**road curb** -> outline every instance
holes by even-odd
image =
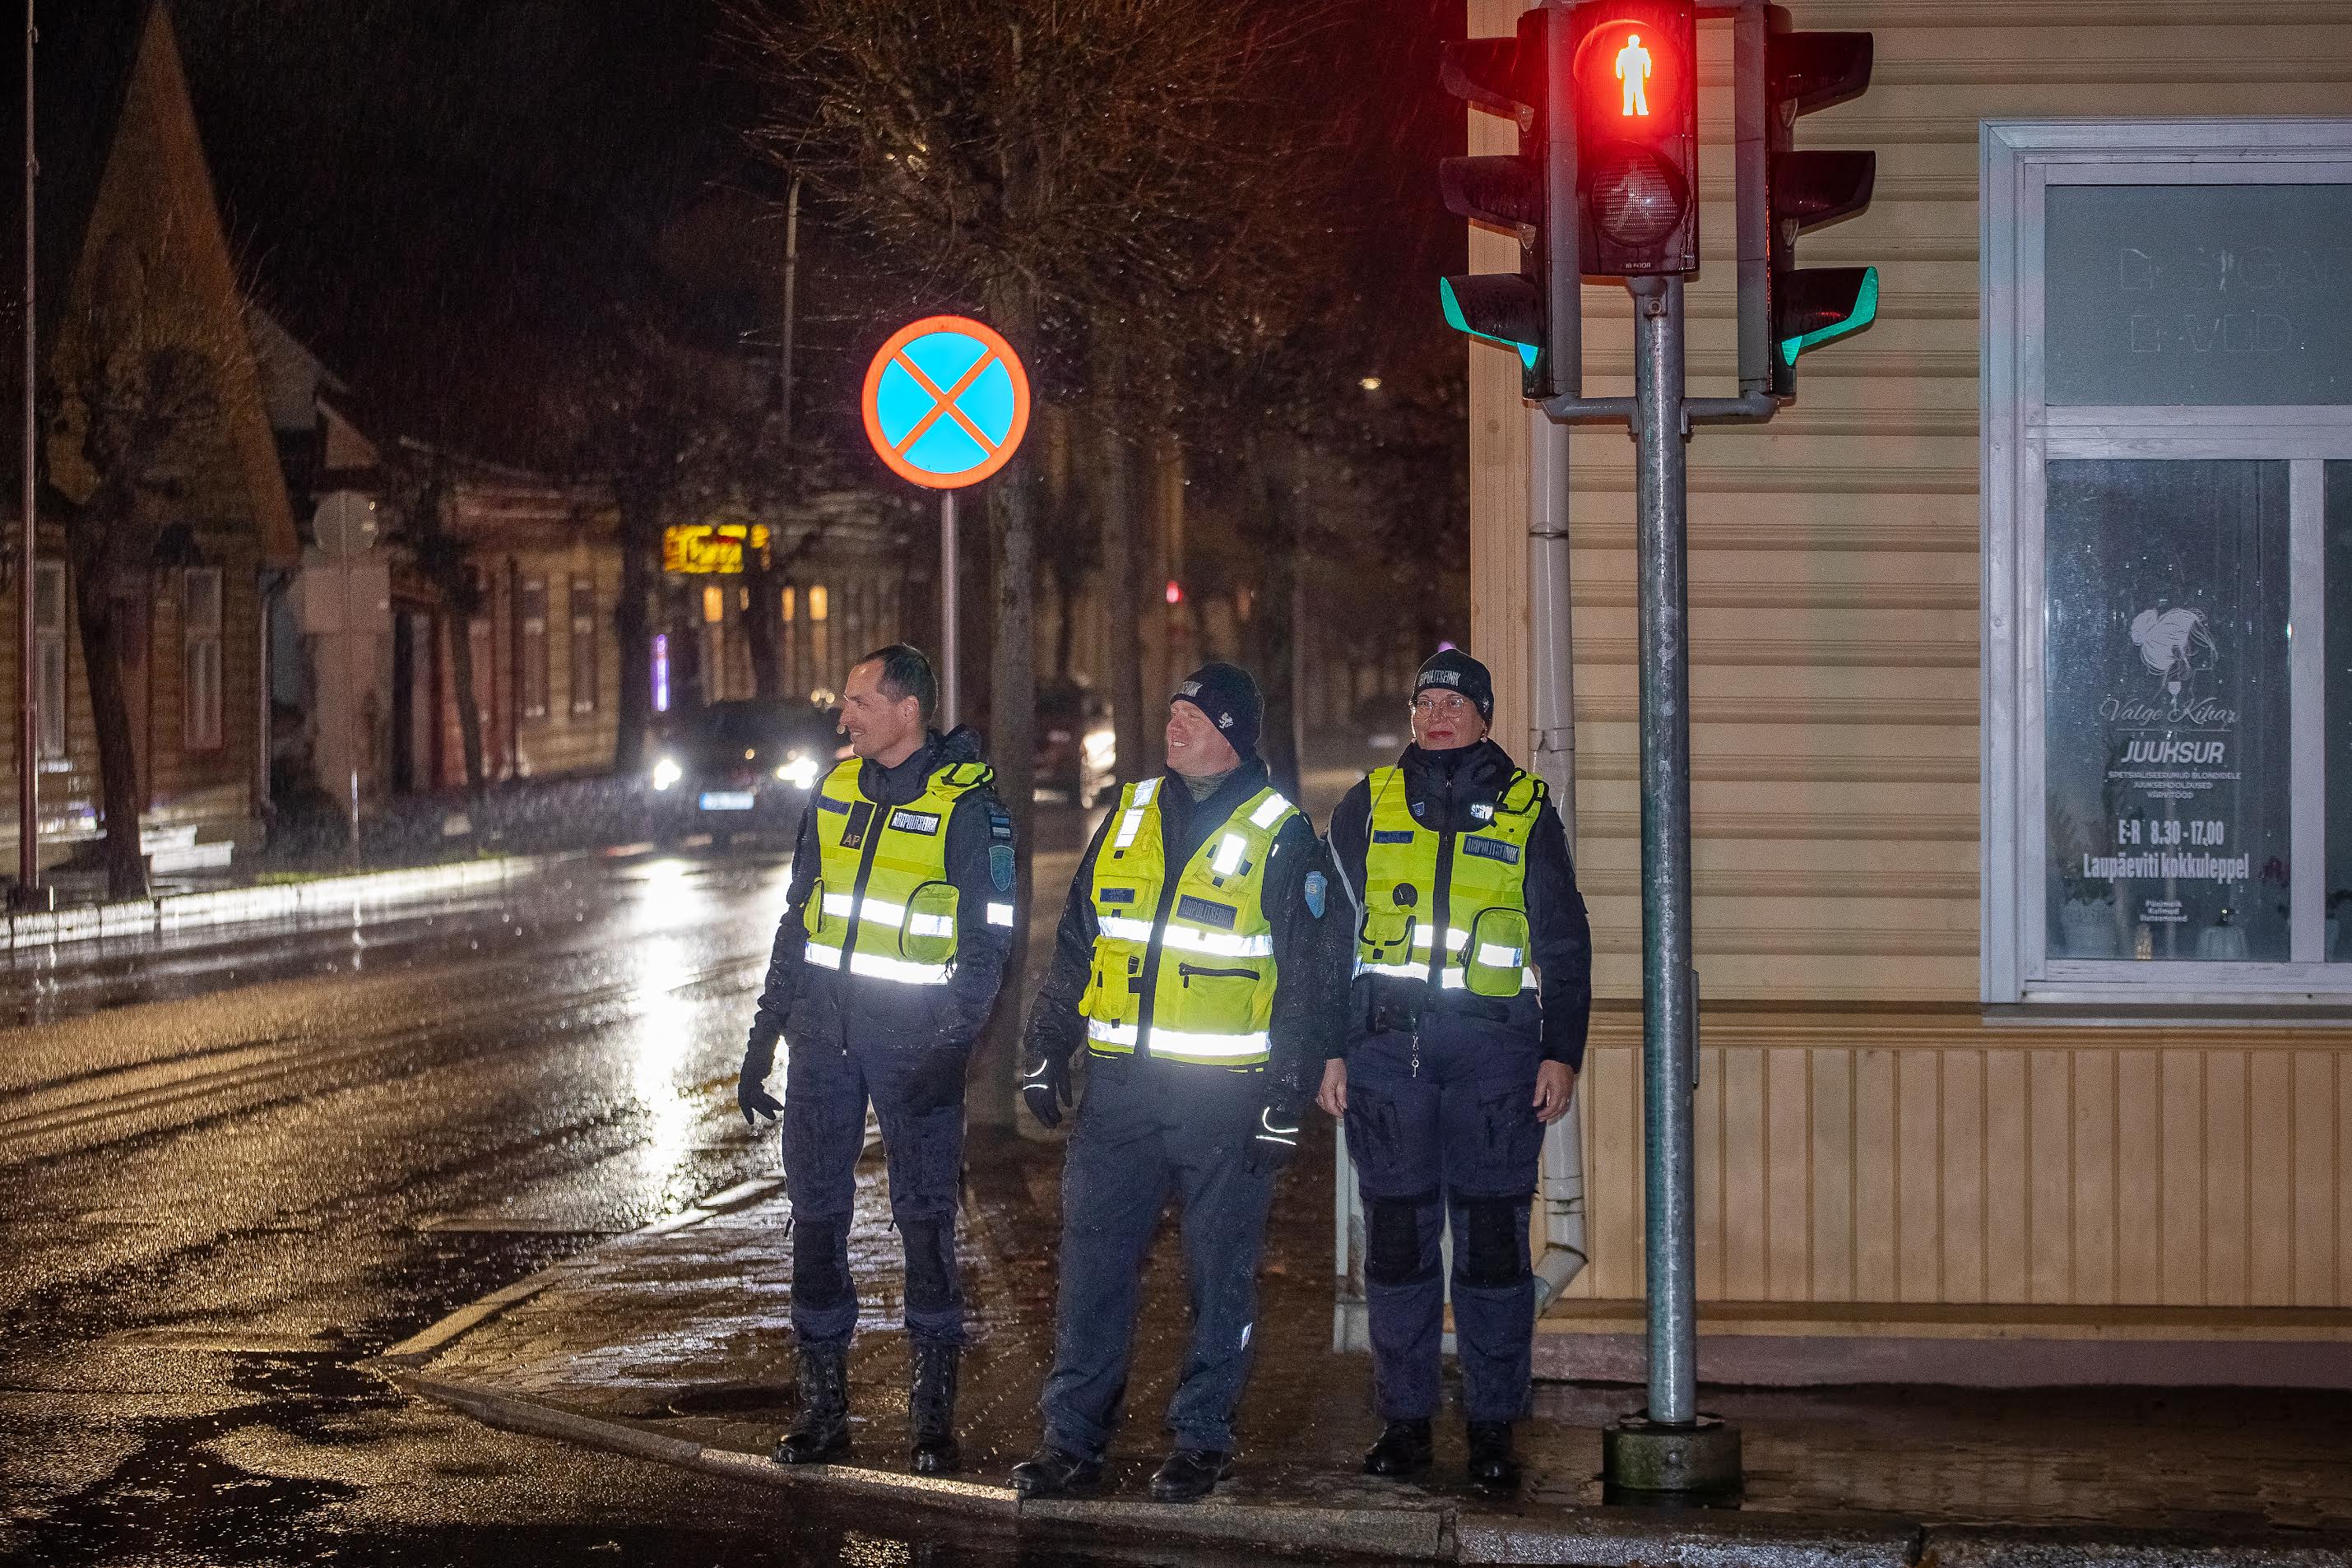
[[[323,877],[310,880],[161,896],[145,900],[0,917],[5,934],[0,950],[52,945],[116,935],[159,932],[271,919],[320,909],[345,910],[371,901],[457,890],[521,879],[570,855],[508,856],[442,865]]]
[[[1214,1501],[1179,1506],[1129,1500],[1022,1500],[1007,1488],[849,1466],[782,1467],[754,1454],[663,1436],[625,1421],[588,1416],[531,1399],[423,1373],[386,1354],[367,1364],[397,1386],[501,1429],[541,1436],[761,1485],[945,1512],[1013,1529],[1070,1538],[1109,1533],[1165,1542],[1406,1562],[1552,1564],[1576,1568],[2352,1568],[2352,1537],[2322,1531],[2209,1535],[2109,1527],[1942,1526],[1841,1516],[1671,1510],[1614,1506],[1561,1510],[1543,1517],[1435,1508],[1344,1509]]]

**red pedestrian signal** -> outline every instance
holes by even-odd
[[[1572,12],[1571,66],[1576,99],[1578,194],[1583,270],[1596,276],[1680,275],[1697,268],[1696,26],[1689,0],[1589,0]]]

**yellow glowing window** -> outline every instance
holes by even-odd
[[[703,615],[706,623],[716,624],[723,620],[725,605],[723,590],[715,585],[705,587],[703,594]]]
[[[828,616],[828,589],[823,584],[811,585],[808,591],[809,617],[813,621],[821,622],[826,620]]]
[[[796,590],[791,586],[786,586],[782,591],[781,598],[782,605],[782,619],[788,624],[795,620],[796,615]]]

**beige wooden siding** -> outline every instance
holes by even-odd
[[[1797,402],[1765,426],[1705,428],[1689,447],[1696,957],[1708,1003],[1698,1104],[1699,1290],[1713,1303],[1764,1303],[1786,1322],[1840,1333],[1936,1310],[1991,1314],[1969,1321],[2122,1322],[2132,1311],[2186,1311],[2167,1331],[2231,1332],[2261,1309],[2352,1310],[2352,1039],[2339,1027],[2108,1029],[1984,1025],[1978,1016],[1979,597],[1978,124],[1983,118],[2352,112],[2352,9],[2334,0],[2259,0],[2221,12],[2176,0],[1797,1],[1797,26],[1873,30],[1878,64],[1868,96],[1799,121],[1798,146],[1878,151],[1877,197],[1865,216],[1803,240],[1806,264],[1879,266],[1883,315],[1868,332],[1806,357]],[[1594,917],[1601,1013],[1582,1082],[1591,1265],[1570,1289],[1596,1310],[1642,1296],[1638,825],[1632,445],[1622,429],[1591,427],[1573,439],[1579,866]],[[1498,738],[1526,752],[1525,431],[1510,359],[1472,347],[1473,637],[1498,677]],[[1689,289],[1692,392],[1733,391],[1727,27],[1703,26],[1704,273]],[[1615,286],[1586,289],[1586,391],[1599,396],[1630,391],[1631,309]],[[1472,0],[1472,32],[1508,32],[1515,0]],[[1474,267],[1510,266],[1509,244],[1474,233]],[[1507,148],[1508,128],[1473,114],[1475,151]]]
[[[2080,1030],[1987,1026],[1967,1014],[1926,1020],[1711,1013],[1696,1104],[1699,1297],[1711,1302],[1929,1303],[2033,1306],[2352,1307],[2352,1060],[2340,1034],[2319,1030]],[[1639,1023],[1622,1011],[1601,1020],[1580,1092],[1586,1119],[1592,1263],[1571,1294],[1622,1300],[1643,1293]]]

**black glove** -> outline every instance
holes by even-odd
[[[1044,1057],[1023,1076],[1021,1089],[1024,1100],[1034,1119],[1045,1129],[1056,1128],[1062,1121],[1062,1108],[1071,1105],[1073,1095],[1068,1058]]]
[[[1249,1147],[1246,1165],[1253,1174],[1276,1174],[1289,1164],[1297,1153],[1300,1117],[1287,1101],[1279,1104],[1268,1103],[1262,1111]]]
[[[764,1090],[764,1082],[773,1065],[773,1045],[763,1050],[755,1047],[748,1048],[740,1074],[736,1099],[747,1124],[756,1130],[758,1116],[772,1121],[781,1116],[783,1105]]]
[[[914,1115],[922,1116],[963,1104],[969,1053],[961,1044],[940,1043],[920,1048],[910,1079],[908,1106]]]

